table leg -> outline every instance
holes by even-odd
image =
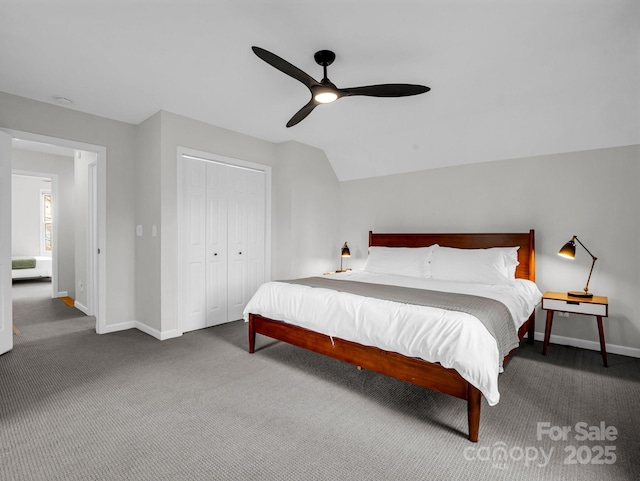
[[[597,316],[597,322],[599,334],[600,344],[604,365],[606,367],[608,367],[607,355],[606,350],[604,331],[603,325],[602,316]]]
[[[545,336],[543,346],[543,355],[547,355],[547,349],[549,342],[552,325],[554,312],[556,312],[552,310],[548,310],[547,313],[546,319],[546,323]]]

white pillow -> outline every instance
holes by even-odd
[[[511,282],[511,271],[515,272],[515,265],[513,265],[513,253],[517,251],[500,248],[478,249],[462,249],[446,247],[437,247],[431,257],[431,271],[433,279],[462,282],[490,284],[506,284]]]
[[[521,246],[516,246],[514,247],[502,247],[490,248],[490,250],[496,250],[502,252],[507,270],[507,274],[510,279],[515,279],[516,268],[519,264],[518,257],[518,250]]]
[[[429,260],[433,252],[437,245],[425,247],[418,247],[414,248],[406,247],[393,247],[373,246],[369,247],[369,254],[363,270],[374,273],[389,274],[413,277],[430,277]]]

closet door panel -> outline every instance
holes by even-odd
[[[206,303],[206,323],[207,327],[227,322],[227,259],[228,255],[227,246],[227,172],[228,168],[224,165],[213,163],[206,163],[207,168],[206,179],[206,217],[204,221],[206,232],[206,261],[207,265],[205,289]]]
[[[247,277],[248,264],[247,241],[247,203],[246,198],[248,191],[248,170],[230,167],[228,172],[230,189],[228,197],[228,241],[229,245],[228,268],[228,316],[230,321],[242,318],[242,312],[248,300]]]
[[[206,254],[204,217],[206,205],[206,191],[205,187],[206,171],[206,165],[202,162],[186,158],[184,168],[184,200],[183,204],[187,210],[184,214],[186,224],[183,234],[183,247],[186,260],[186,271],[184,291],[184,298],[186,302],[185,311],[185,320],[182,331],[189,331],[206,327],[205,293],[202,287],[205,283],[206,265],[205,259]]]
[[[253,171],[249,171],[248,176],[248,191],[245,197],[247,205],[247,251],[248,257],[247,262],[248,266],[247,279],[247,300],[254,294],[257,289],[265,280],[265,232],[266,228],[265,221],[266,216],[265,207],[266,183],[266,177],[263,172]]]

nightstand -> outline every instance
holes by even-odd
[[[608,316],[608,298],[601,296],[594,296],[591,298],[581,298],[569,296],[566,292],[545,292],[542,299],[542,308],[547,310],[545,336],[543,346],[543,355],[546,355],[552,326],[554,313],[557,312],[572,313],[595,316],[597,319],[601,352],[603,358],[604,366],[608,367],[605,339],[602,318]]]

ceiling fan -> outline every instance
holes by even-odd
[[[311,92],[311,100],[296,113],[287,123],[286,127],[292,127],[308,116],[314,108],[321,104],[332,102],[342,97],[352,96],[395,97],[411,96],[427,92],[431,89],[423,85],[405,84],[384,84],[340,89],[327,78],[327,67],[332,64],[335,59],[335,53],[328,50],[321,50],[315,53],[314,58],[317,64],[323,67],[323,79],[319,82],[287,61],[268,51],[259,47],[253,46],[252,49],[257,56],[272,66],[304,84]]]

